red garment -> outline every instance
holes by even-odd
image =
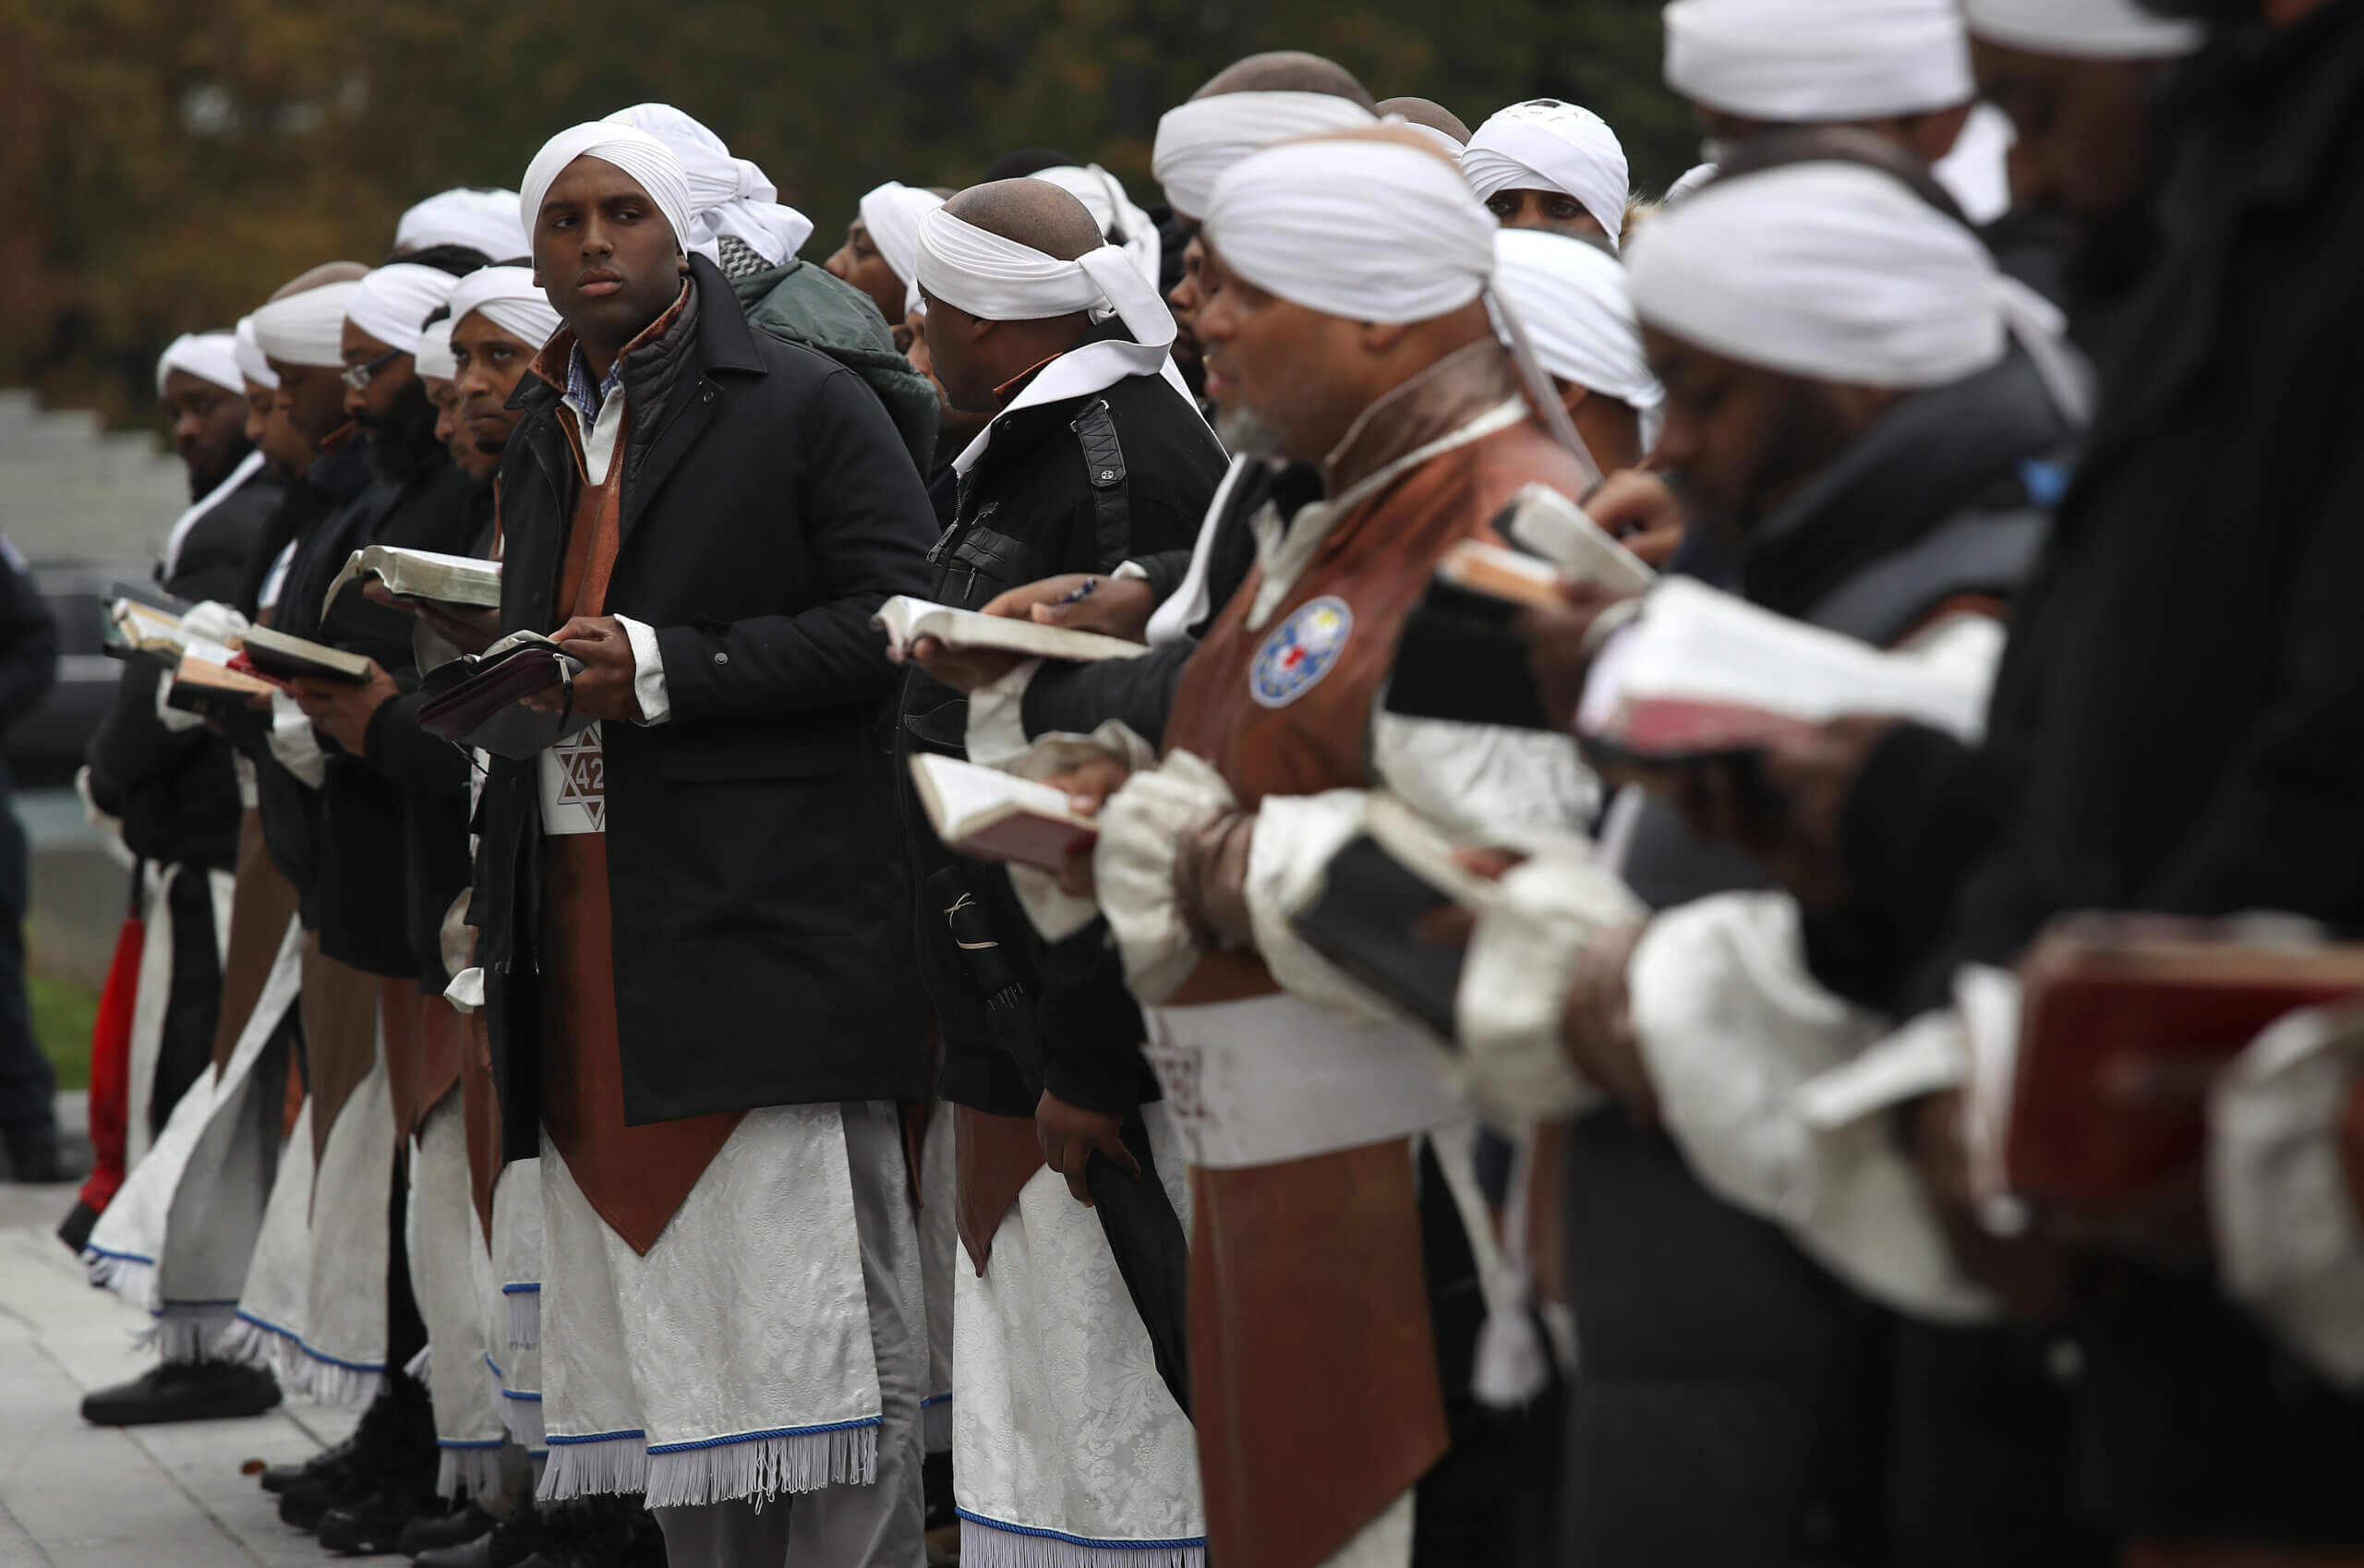
[[[89,1098],[89,1134],[96,1154],[95,1166],[79,1191],[80,1201],[95,1212],[104,1212],[126,1177],[131,1030],[145,941],[144,922],[135,913],[124,921],[98,1006],[92,1032]]]

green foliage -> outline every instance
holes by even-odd
[[[1009,148],[1049,145],[1104,163],[1149,197],[1148,157],[1158,115],[1233,58],[1260,49],[1308,48],[1340,59],[1381,97],[1411,93],[1442,102],[1473,125],[1504,103],[1547,94],[1588,103],[1620,130],[1642,188],[1660,191],[1692,161],[1689,115],[1660,84],[1658,0],[1464,0],[1452,7],[1402,0],[943,0],[893,6],[872,0],[677,0],[659,6],[605,0],[507,6],[448,0],[362,4],[353,0],[0,0],[0,192],[13,221],[0,229],[0,386],[36,381],[54,401],[90,404],[119,421],[152,411],[151,357],[175,332],[228,323],[303,267],[337,256],[378,261],[404,205],[453,184],[513,186],[540,141],[562,126],[644,100],[670,101],[707,122],[818,223],[809,257],[833,249],[861,192],[883,179],[960,186]]]
[[[28,989],[35,1037],[53,1067],[59,1090],[81,1090],[89,1087],[92,1036],[98,1004],[97,994],[70,982],[36,976],[29,979]]]

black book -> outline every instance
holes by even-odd
[[[1491,886],[1451,861],[1451,846],[1389,797],[1374,797],[1368,826],[1333,855],[1319,896],[1291,917],[1296,934],[1338,969],[1400,1007],[1448,1044],[1455,1039],[1456,1000],[1466,948],[1458,939],[1442,940],[1429,928],[1434,919],[1454,906],[1473,908],[1485,902]]]

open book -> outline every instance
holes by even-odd
[[[393,597],[463,609],[498,608],[501,595],[501,567],[498,561],[376,544],[356,550],[327,589],[322,614],[351,585],[371,577],[382,582]]]
[[[136,599],[115,598],[103,602],[103,651],[113,657],[148,662],[168,670],[177,667],[187,638],[177,614]]]
[[[1644,764],[1754,750],[1847,714],[1882,715],[1916,721],[1969,740],[1981,732],[1986,684],[1780,615],[1687,579],[1669,578],[1652,590],[1636,622],[1612,633],[1592,663],[1577,718],[1576,730],[1590,749]]]
[[[2045,1205],[2095,1212],[2143,1196],[2203,1157],[2207,1091],[2216,1073],[2270,1025],[2289,1012],[2364,995],[2364,944],[2267,944],[2205,923],[2082,916],[2040,939],[2019,964],[2020,993],[2017,1031],[1973,1043],[1969,1093],[1970,1168],[1983,1189]]]
[[[371,662],[368,657],[258,625],[247,628],[239,640],[247,662],[264,677],[280,681],[310,679],[358,683],[368,680]]]
[[[1296,934],[1333,964],[1399,1007],[1448,1043],[1455,1038],[1455,1006],[1466,949],[1463,942],[1438,940],[1428,923],[1450,907],[1482,909],[1493,897],[1492,884],[1455,862],[1452,842],[1391,796],[1375,793],[1369,801],[1363,831],[1346,842],[1329,861],[1318,896],[1291,915]]]
[[[1552,564],[1570,580],[1595,584],[1622,595],[1646,592],[1658,576],[1654,570],[1601,528],[1572,499],[1547,486],[1530,483],[1494,522],[1495,530],[1521,549],[1530,551]]]
[[[1147,645],[1093,633],[1038,624],[1031,621],[983,614],[900,595],[887,598],[872,618],[872,624],[887,633],[890,657],[902,659],[911,645],[922,637],[934,637],[954,648],[986,648],[1019,653],[1028,657],[1081,662],[1140,657],[1150,651]]]
[[[1056,788],[935,753],[917,753],[910,759],[915,787],[932,826],[947,846],[975,858],[1027,864],[1055,873],[1070,854],[1096,840],[1098,823],[1072,812],[1067,795]]]
[[[527,759],[588,728],[592,720],[573,712],[571,687],[583,664],[544,633],[523,630],[497,641],[479,655],[464,655],[438,666],[422,680],[416,719],[421,730],[458,745],[516,759]],[[559,712],[544,712],[523,706],[525,701],[554,687],[566,688],[568,700]]]
[[[199,715],[233,728],[259,720],[251,705],[257,697],[268,699],[277,689],[270,681],[230,668],[231,649],[203,638],[190,638],[175,671],[164,699],[168,706]]]

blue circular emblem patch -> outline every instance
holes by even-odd
[[[1326,595],[1300,606],[1270,633],[1248,670],[1251,694],[1259,705],[1272,709],[1289,705],[1317,684],[1333,668],[1353,627],[1353,610],[1343,599]]]

